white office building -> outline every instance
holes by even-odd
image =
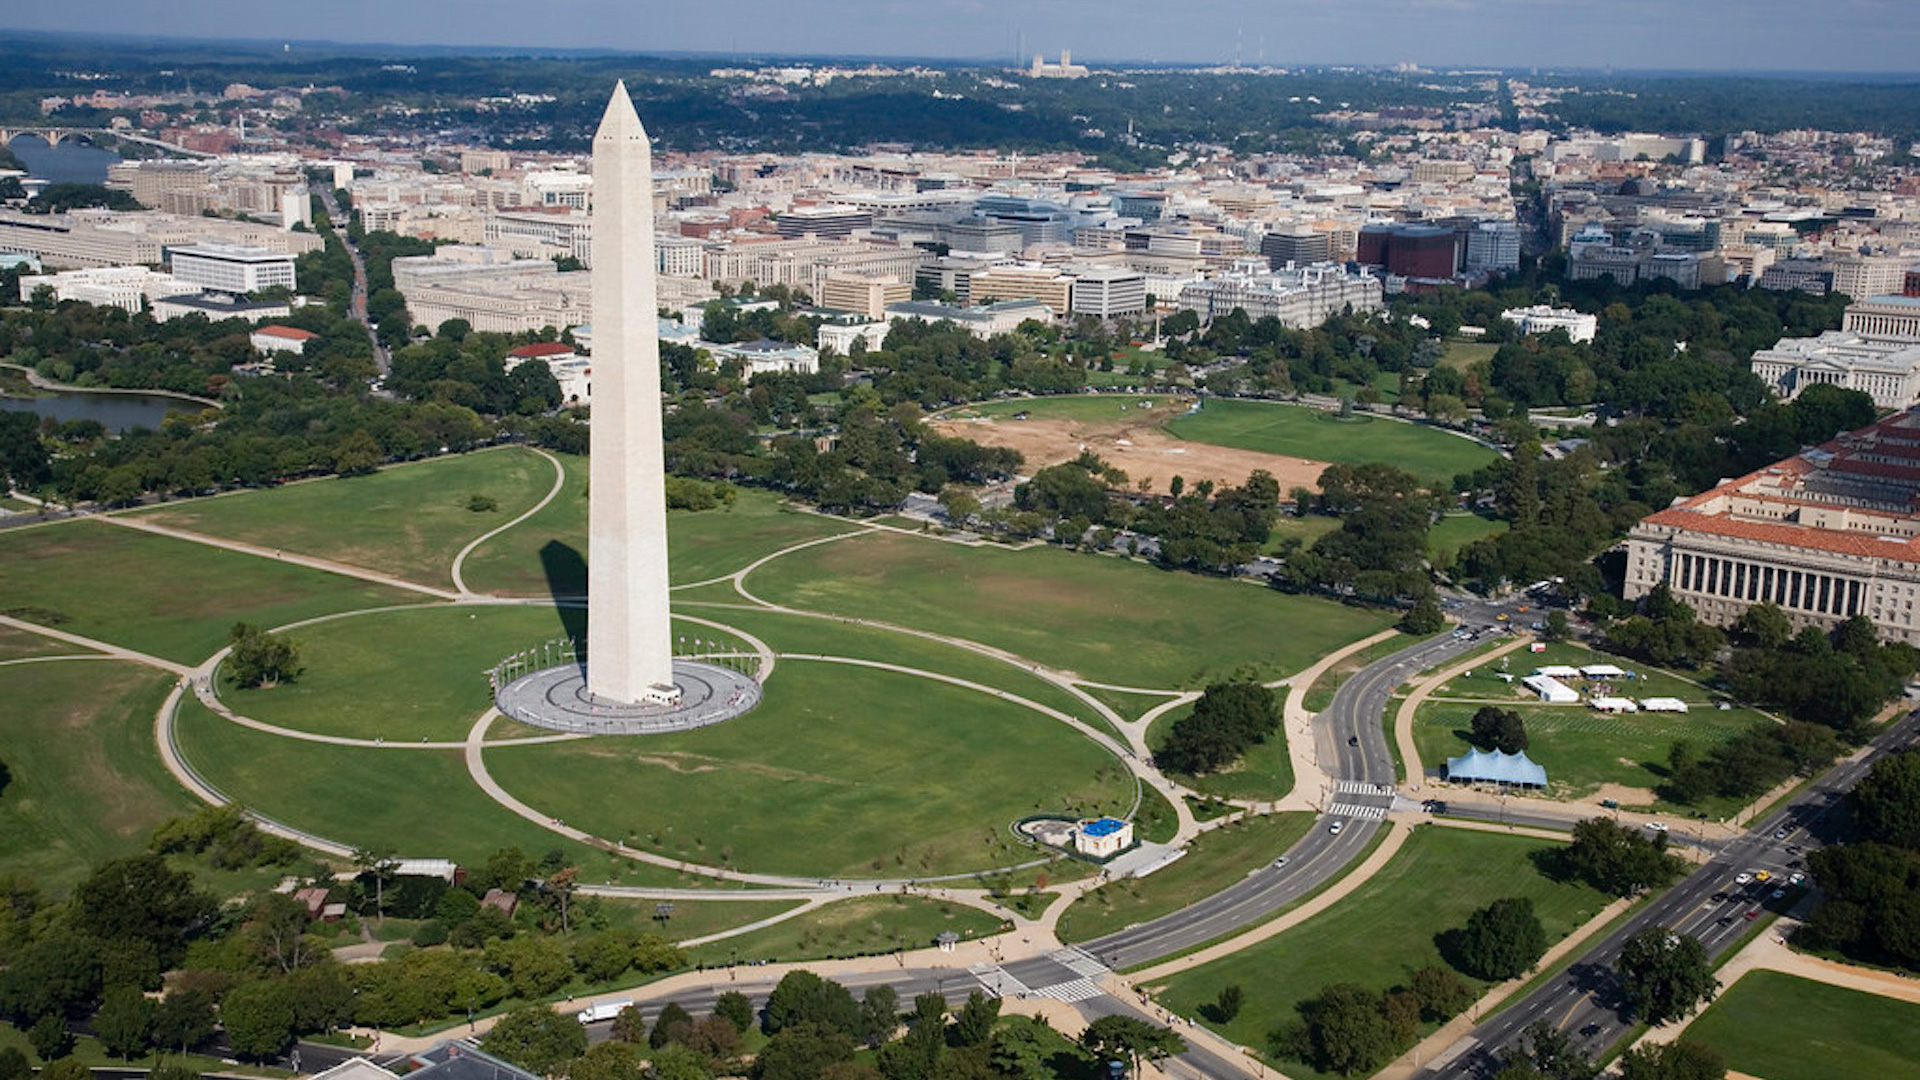
[[[1074,274],[1071,292],[1071,309],[1074,314],[1107,318],[1144,313],[1146,306],[1146,275],[1140,271],[1122,267],[1097,266],[1078,271]]]
[[[200,289],[242,294],[278,287],[296,289],[294,262],[292,256],[256,247],[208,243],[169,249],[169,263],[175,277]]]

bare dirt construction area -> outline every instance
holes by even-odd
[[[1007,416],[964,419],[944,418],[930,422],[942,435],[967,438],[986,445],[1012,448],[1024,454],[1026,472],[1072,460],[1086,449],[1127,473],[1132,488],[1145,478],[1150,492],[1167,493],[1172,477],[1181,476],[1189,489],[1200,480],[1213,480],[1219,485],[1240,487],[1255,470],[1265,470],[1276,478],[1283,493],[1297,486],[1318,491],[1318,478],[1329,462],[1184,441],[1171,436],[1162,425],[1187,411],[1190,402],[1181,400],[1150,407],[1133,406],[1125,419],[1093,420],[1047,417],[1014,418]]]

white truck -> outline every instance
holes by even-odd
[[[583,1025],[614,1019],[623,1009],[633,1005],[632,999],[620,999],[622,1000],[607,1001],[594,1004],[577,1014],[578,1021]]]

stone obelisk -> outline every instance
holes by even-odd
[[[616,87],[593,141],[593,331],[589,535],[587,689],[595,700],[625,704],[675,701],[670,618],[650,141],[622,82]]]

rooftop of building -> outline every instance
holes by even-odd
[[[1856,557],[1920,562],[1920,407],[1893,415],[1737,479],[1732,479],[1644,518],[1641,524]]]

